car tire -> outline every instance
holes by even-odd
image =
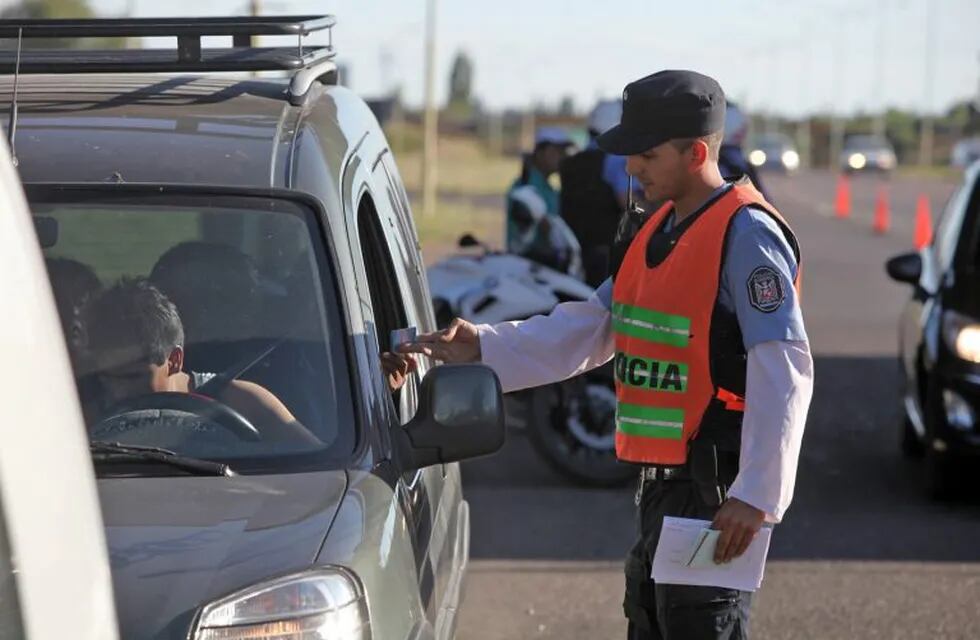
[[[944,423],[945,418],[942,405],[941,394],[941,388],[938,382],[933,378],[928,382],[924,412],[926,435],[923,445],[924,453],[924,483],[927,496],[935,501],[946,501],[954,497],[957,471],[956,459],[946,451],[938,451],[934,445],[935,435],[939,430],[938,426]]]
[[[911,459],[921,459],[924,454],[924,446],[918,434],[915,430],[909,417],[905,415],[902,420],[900,440],[900,450],[904,457]]]
[[[925,451],[925,487],[927,495],[932,500],[944,502],[954,498],[957,485],[955,461],[949,455],[936,451],[930,447]]]

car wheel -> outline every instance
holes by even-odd
[[[932,378],[928,384],[924,413],[926,435],[924,444],[925,488],[928,496],[935,500],[944,501],[953,497],[956,484],[956,459],[946,451],[937,450],[933,443],[939,426],[944,423],[945,417],[942,405],[940,385]]]
[[[948,455],[936,451],[930,447],[925,451],[925,489],[929,498],[939,501],[946,501],[954,497],[957,484],[955,479],[956,473],[955,461]]]
[[[900,450],[905,457],[912,459],[918,459],[923,457],[924,451],[924,447],[922,442],[914,428],[910,419],[905,415],[902,421],[900,441]]]

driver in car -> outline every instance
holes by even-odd
[[[199,389],[209,380],[215,377],[214,373],[184,371],[184,331],[176,306],[158,289],[144,279],[125,279],[88,301],[81,310],[82,340],[99,384],[100,393],[95,407],[89,407],[94,413],[103,414],[122,401],[156,392],[200,393]],[[320,440],[295,419],[287,407],[269,390],[252,382],[234,379],[228,382],[213,398],[235,410],[257,429],[265,440],[320,444]]]

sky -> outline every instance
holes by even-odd
[[[753,110],[792,116],[816,112],[875,111],[887,106],[938,113],[957,100],[977,97],[980,87],[980,0],[811,0],[805,3],[782,0],[605,0],[600,2],[579,0],[437,0],[437,97],[446,100],[450,65],[457,51],[465,51],[474,61],[474,93],[488,109],[523,108],[536,104],[557,105],[563,96],[571,96],[579,111],[587,111],[598,98],[618,97],[626,83],[665,68],[692,68],[717,78],[728,95]],[[262,14],[333,13],[338,19],[333,35],[339,59],[350,71],[346,84],[364,96],[379,96],[398,86],[408,104],[420,104],[424,94],[424,37],[426,0],[261,0]],[[248,0],[169,0],[167,15],[241,15],[248,11]],[[161,3],[148,0],[88,0],[101,15],[159,16]]]

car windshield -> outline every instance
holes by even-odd
[[[314,210],[296,202],[265,197],[173,195],[165,192],[113,194],[29,187],[28,193],[74,371],[90,440],[165,449],[184,456],[225,462],[238,473],[283,472],[343,465],[356,446],[344,328],[336,303],[335,281]],[[116,461],[98,465],[103,476],[125,466]]]
[[[872,136],[852,136],[846,140],[845,147],[848,150],[887,150],[891,147],[888,142],[880,137]]]
[[[765,151],[772,150],[782,150],[790,148],[791,145],[789,139],[785,136],[774,134],[764,134],[756,138],[752,146],[754,148],[761,149]]]

